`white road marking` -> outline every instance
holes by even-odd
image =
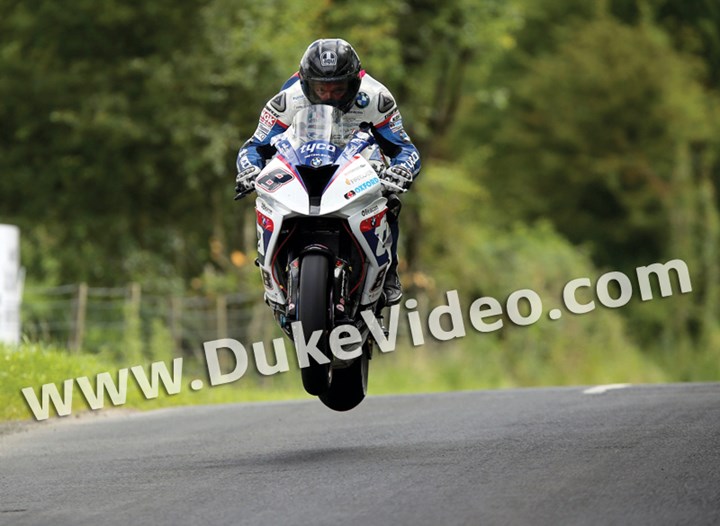
[[[607,385],[600,385],[584,390],[582,394],[602,394],[610,390],[616,390],[626,388],[632,384],[609,384]]]

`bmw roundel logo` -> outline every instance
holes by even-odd
[[[313,167],[318,167],[322,164],[322,160],[318,157],[313,157],[310,162]]]
[[[365,108],[369,105],[370,101],[370,99],[368,95],[364,92],[359,92],[356,98],[355,104],[360,108]]]

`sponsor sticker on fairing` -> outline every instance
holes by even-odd
[[[345,199],[349,199],[360,193],[365,191],[374,186],[380,183],[379,178],[375,177],[370,180],[359,185],[349,192],[344,195]]]
[[[325,141],[310,141],[310,142],[303,144],[299,151],[301,161],[302,160],[314,167],[318,167],[327,164],[331,164],[335,159],[337,148],[332,144]]]
[[[368,232],[377,228],[388,210],[383,210],[376,214],[361,221],[360,226],[361,232]],[[364,210],[363,213],[364,216]]]
[[[273,210],[263,201],[261,199],[257,199],[256,203],[258,204],[259,208],[261,208],[264,212],[268,214],[272,214]]]
[[[361,213],[362,216],[365,217],[374,213],[378,211],[380,207],[378,206],[380,205],[374,205],[372,206],[362,210]]]
[[[363,172],[362,174],[356,176],[352,176],[346,175],[345,180],[345,184],[349,186],[353,186],[356,185],[369,176],[367,174]],[[349,171],[348,174],[350,173]]]
[[[270,232],[274,232],[274,222],[267,216],[258,210],[256,210],[257,220],[258,225],[265,231]]]

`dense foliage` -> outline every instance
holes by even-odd
[[[422,152],[426,169],[406,202],[402,243],[406,284],[416,293],[432,298],[453,287],[469,294],[504,294],[531,285],[549,289],[578,276],[614,269],[630,272],[637,266],[679,258],[687,262],[693,279],[694,294],[606,313],[611,333],[593,341],[619,341],[648,350],[680,348],[690,353],[718,346],[718,324],[720,139],[720,7],[710,0],[608,0],[604,2],[465,0],[369,0],[363,3],[272,0],[263,3],[225,0],[72,2],[0,0],[0,222],[20,225],[29,283],[54,284],[83,281],[110,286],[135,281],[174,291],[226,274],[234,287],[249,275],[254,243],[249,202],[233,203],[234,157],[239,146],[253,131],[260,108],[294,70],[305,47],[318,36],[341,36],[354,43],[366,69],[389,86],[399,99],[406,126]],[[597,318],[581,331],[591,339],[598,333]]]

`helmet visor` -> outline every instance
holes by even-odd
[[[308,87],[313,99],[317,102],[333,105],[347,100],[349,89],[349,80],[328,81],[322,80],[308,80]]]

